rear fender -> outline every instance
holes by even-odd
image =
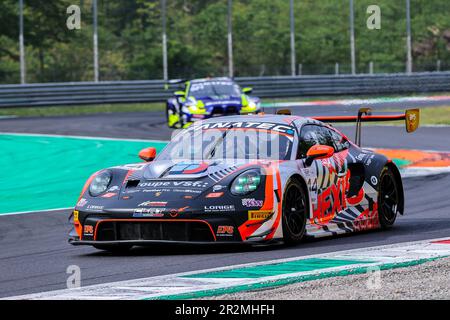
[[[398,187],[400,200],[399,201],[399,213],[403,215],[404,211],[404,194],[402,181],[399,169],[392,161],[383,155],[375,153],[373,153],[370,159],[370,163],[368,165],[368,160],[365,160],[365,167],[366,171],[365,180],[373,187],[379,192],[380,184],[380,178],[383,168],[387,166],[391,169],[395,176]]]

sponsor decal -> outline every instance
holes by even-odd
[[[188,208],[190,207],[188,206],[186,206],[178,209],[174,209],[170,210],[170,213],[169,213],[172,218],[174,218],[179,215],[178,214],[183,212]]]
[[[242,200],[242,205],[246,207],[262,207],[264,201],[262,200],[257,200],[253,198],[245,198],[243,199]]]
[[[290,135],[294,135],[294,131],[293,127],[285,125],[275,124],[277,123],[260,122],[254,121],[256,122],[225,122],[207,123],[191,127],[195,130],[219,129],[233,127],[233,129],[239,128],[240,129],[258,129],[283,133]]]
[[[193,163],[195,164],[189,163],[179,163],[175,165],[170,169],[169,173],[172,174],[196,174],[204,172],[208,169],[208,164],[203,162],[201,163]]]
[[[158,197],[163,193],[161,192],[155,192],[155,196]]]
[[[372,155],[367,158],[365,164],[366,166],[370,166],[372,162],[372,161],[375,156],[373,153]]]
[[[156,196],[159,196],[164,192],[168,192],[187,193],[200,194],[204,190],[200,189],[182,189],[174,188],[172,189],[150,189],[136,190],[136,192],[151,193],[155,192],[155,197]],[[159,194],[157,195],[156,194],[157,192]]]
[[[363,161],[365,156],[367,155],[365,153],[361,153],[357,155],[356,154],[355,158],[360,161]]]
[[[117,193],[112,192],[108,192],[101,196],[103,198],[109,198],[113,197],[117,195]]]
[[[357,196],[347,197],[347,193],[350,186],[349,178],[350,180],[350,171],[347,171],[346,176],[338,179],[336,183],[327,188],[319,190],[317,197],[317,203],[313,205],[313,219],[316,218],[321,223],[327,222],[330,220],[340,212],[349,206],[355,206],[361,202],[364,198],[364,188],[361,188]]]
[[[92,211],[102,211],[104,207],[105,206],[92,205],[88,205],[86,209]]]
[[[159,208],[138,208],[137,210],[136,208],[133,214],[133,217],[137,218],[144,217],[163,217],[164,215],[163,209]]]
[[[79,211],[75,210],[73,212],[73,218],[74,222],[79,222]]]
[[[198,190],[192,189],[194,190],[184,189],[173,189],[172,192],[185,193],[201,194],[202,192],[202,190]]]
[[[177,217],[179,213],[178,210],[174,209],[172,209],[169,214],[171,214],[169,215],[173,218]]]
[[[213,192],[217,192],[221,190],[226,188],[226,186],[220,185],[214,185],[213,188]]]
[[[162,207],[167,205],[167,202],[148,201],[141,203],[138,205],[139,207],[146,206],[153,206]]]
[[[218,198],[222,196],[223,196],[224,193],[222,192],[212,192],[214,193],[210,193],[206,195],[206,198]]]
[[[234,231],[234,226],[218,226],[217,231],[217,235],[220,236],[229,236],[233,235]]]
[[[112,192],[117,191],[120,189],[119,186],[115,185],[117,186],[113,186],[108,189],[108,192]]]
[[[265,220],[269,218],[273,213],[271,210],[257,210],[253,211],[248,211],[248,219],[251,220]]]
[[[235,211],[235,206],[233,205],[213,205],[209,206],[204,206],[204,211],[207,212],[224,212]]]
[[[84,198],[81,198],[78,202],[76,206],[81,207],[85,206],[86,205],[88,201]]]
[[[85,225],[84,228],[84,234],[87,235],[93,235],[94,231],[94,227],[91,225]]]
[[[141,190],[138,190],[144,193],[152,193],[154,192],[156,196],[156,193],[160,194],[158,196],[162,194],[162,192],[169,192],[172,190],[170,189],[145,189]]]
[[[138,184],[138,187],[142,188],[149,187],[151,188],[160,187],[172,188],[177,187],[200,188],[204,188],[208,187],[209,183],[205,181],[146,181]]]
[[[371,182],[373,185],[377,185],[378,184],[378,180],[377,177],[373,176],[371,176]]]

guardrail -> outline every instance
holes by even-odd
[[[301,76],[293,77],[289,76],[275,77],[242,77],[234,79],[242,86],[250,86],[254,88],[254,95],[264,98],[299,97],[303,96],[326,95],[391,94],[434,92],[450,91],[450,72],[432,72],[428,73],[396,74],[358,75],[320,76]],[[168,91],[163,80],[149,80],[147,81],[118,81],[55,83],[15,85],[0,85],[0,107],[19,107],[90,104],[145,102],[160,102],[169,98],[178,87],[171,85]]]

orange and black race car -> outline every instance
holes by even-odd
[[[419,110],[409,110],[400,115],[379,116],[369,115],[368,109],[361,109],[358,115],[353,117],[329,117],[307,118],[292,116],[284,109],[276,115],[254,115],[222,117],[199,121],[177,134],[157,157],[154,148],[143,149],[138,156],[146,162],[104,169],[93,174],[87,182],[71,216],[74,226],[68,240],[72,245],[92,245],[100,250],[122,250],[137,246],[159,243],[194,243],[198,244],[227,243],[257,243],[281,240],[291,244],[300,242],[305,236],[318,237],[393,226],[398,214],[404,213],[404,193],[399,170],[393,162],[384,156],[359,147],[361,123],[368,121],[405,120],[407,132],[413,132],[419,125]],[[327,122],[356,121],[357,135],[355,144]]]

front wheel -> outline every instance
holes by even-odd
[[[306,230],[306,223],[309,209],[305,191],[301,184],[296,180],[289,180],[286,186],[283,198],[282,209],[282,225],[284,242],[291,245],[299,243],[304,237]]]
[[[387,166],[383,168],[380,177],[380,184],[378,198],[378,212],[379,216],[380,224],[383,229],[387,229],[393,225],[396,219],[400,204],[400,196],[399,187],[393,171]]]
[[[170,108],[168,105],[166,108],[166,116],[167,124],[169,128],[181,128],[182,126],[182,120],[178,112],[174,108]]]

